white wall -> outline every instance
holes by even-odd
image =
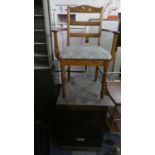
[[[50,1],[51,8],[52,9],[50,10],[55,9],[55,5],[58,5],[56,4],[61,5],[90,5],[98,7],[104,6],[102,7],[105,8],[107,4],[108,4],[110,0],[48,0]],[[110,7],[114,7],[116,6],[116,2],[119,0],[111,0],[112,1],[111,4],[112,6]],[[107,14],[108,10],[108,8],[105,13],[103,14]]]
[[[58,4],[75,5],[83,5],[81,4],[89,5],[98,6],[102,6],[109,0],[50,0],[51,6],[53,9],[55,5]]]

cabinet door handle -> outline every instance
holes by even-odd
[[[85,140],[85,138],[79,137],[75,139],[77,140],[76,141],[80,142],[84,142]]]

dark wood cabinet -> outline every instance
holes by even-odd
[[[93,109],[89,110],[85,109],[82,106],[82,110],[75,110],[71,110],[71,107],[69,107],[69,111],[64,105],[62,109],[61,106],[57,106],[57,115],[56,128],[57,134],[56,132],[58,144],[63,148],[82,149],[100,149],[101,145],[102,137],[104,133],[105,127],[106,113],[107,109],[106,107],[101,110],[103,111],[96,111]]]

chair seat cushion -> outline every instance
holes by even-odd
[[[108,51],[104,49],[100,46],[69,46],[65,48],[60,54],[60,58],[65,59],[88,59],[103,60],[109,60],[111,59],[111,55]]]

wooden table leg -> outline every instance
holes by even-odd
[[[66,95],[65,86],[65,66],[61,64],[60,63],[61,69],[61,73],[62,87],[62,96],[64,99]]]
[[[68,66],[68,81],[70,81],[70,66]]]
[[[103,65],[104,69],[104,74],[102,76],[102,83],[101,81],[102,84],[100,98],[102,99],[104,97],[105,93],[106,85],[107,73],[109,65],[109,62],[104,62],[104,67]]]
[[[97,65],[96,67],[95,74],[95,79],[94,80],[96,83],[98,75],[98,71],[99,69]]]

